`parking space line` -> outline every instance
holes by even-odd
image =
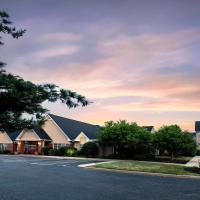
[[[33,162],[29,164],[35,165],[48,166],[54,165],[61,166],[71,165],[69,164],[71,164],[79,162],[77,161],[69,161],[71,162],[67,161],[63,162],[57,161],[59,162]]]

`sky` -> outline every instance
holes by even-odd
[[[62,88],[70,89],[85,96],[94,103],[83,108],[69,109],[59,102],[53,103],[44,102],[44,106],[49,109],[51,113],[74,119],[101,125],[110,120],[126,120],[130,122],[136,122],[140,125],[153,125],[157,128],[163,125],[177,124],[186,130],[194,131],[194,120],[200,120],[200,31],[200,0],[194,0],[101,0],[19,0],[0,0],[0,7],[8,12],[17,27],[25,28],[28,32],[17,41],[8,36],[3,37],[5,45],[0,50],[0,59],[7,63],[6,69],[10,72],[21,76],[26,80],[30,80],[37,84],[46,83],[54,83]]]

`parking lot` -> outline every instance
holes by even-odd
[[[38,157],[8,156],[0,156],[0,200],[65,200],[69,199],[76,200],[110,200],[114,199],[119,200],[158,200],[181,200],[200,200],[200,179],[192,179],[156,176],[141,174],[127,173],[123,173],[107,171],[86,169],[78,168],[77,165],[90,162],[90,160],[54,159],[50,158]]]

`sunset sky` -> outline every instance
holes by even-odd
[[[6,35],[3,39],[5,44],[0,50],[0,59],[7,63],[7,71],[17,74],[25,79],[38,83],[54,83],[63,88],[75,91],[85,96],[94,103],[85,108],[71,109],[60,103],[48,103],[44,104],[52,113],[75,119],[102,125],[105,121],[123,119],[136,122],[140,125],[153,125],[157,128],[164,124],[179,124],[183,129],[194,130],[194,120],[200,120],[200,0],[86,0],[0,0],[1,9],[7,10],[16,26],[27,29],[27,33],[17,41]]]

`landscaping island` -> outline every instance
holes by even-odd
[[[183,165],[172,164],[156,163],[144,161],[113,161],[115,162],[112,162],[97,164],[93,167],[98,168],[109,169],[118,170],[135,171],[140,172],[159,173],[166,174],[179,175],[198,176],[200,175],[199,172],[198,168],[192,167],[187,167]]]

